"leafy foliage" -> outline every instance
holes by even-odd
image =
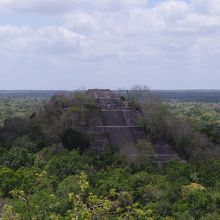
[[[12,170],[8,168],[0,168],[0,180],[1,178],[0,187],[0,194],[2,197],[6,197],[10,195],[10,191],[12,190],[19,185],[20,185],[21,180],[19,175],[15,172]]]
[[[219,128],[218,124],[219,116],[219,104],[209,104],[177,103],[167,104],[149,93],[148,89],[145,89],[145,95],[141,96],[140,88],[136,87],[133,94],[129,94],[131,99],[130,105],[137,109],[142,109],[143,116],[140,122],[146,133],[148,140],[137,142],[135,146],[141,153],[138,159],[141,165],[132,164],[116,150],[110,147],[101,155],[87,151],[88,141],[80,127],[88,125],[99,111],[93,100],[81,93],[65,96],[55,96],[40,107],[39,111],[27,118],[14,117],[6,120],[0,130],[0,219],[5,220],[47,219],[58,220],[68,219],[89,220],[108,219],[123,220],[127,219],[132,220],[177,220],[212,220],[220,218],[220,194]],[[190,161],[186,162],[172,161],[167,164],[154,164],[155,153],[153,149],[154,142],[165,140]],[[140,95],[145,102],[139,104]]]

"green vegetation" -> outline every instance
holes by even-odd
[[[220,186],[219,133],[219,104],[172,103],[168,105],[152,95],[147,96],[143,103],[137,103],[138,91],[132,97],[130,104],[135,108],[141,109],[143,114],[140,123],[146,133],[148,141],[140,141],[135,145],[142,154],[138,159],[138,163],[130,163],[116,151],[109,146],[103,154],[99,155],[88,150],[89,144],[88,138],[82,128],[87,126],[94,114],[99,114],[99,109],[95,104],[94,100],[81,93],[73,94],[66,96],[55,96],[36,110],[34,106],[38,101],[30,101],[27,105],[37,113],[31,115],[29,109],[23,116],[11,114],[12,118],[4,118],[4,123],[0,129],[0,220],[70,220],[74,219],[83,220],[101,219],[124,220],[213,220],[220,219]],[[188,159],[188,163],[182,163],[176,160],[171,161],[167,164],[155,164],[153,159],[155,155],[152,149],[152,144],[159,140],[165,141],[174,147],[184,158]],[[19,112],[20,107],[14,107],[14,112]],[[14,106],[23,106],[19,100],[19,105],[15,104]],[[5,99],[1,105],[4,109]]]
[[[214,143],[219,144],[220,144],[220,134],[219,136],[220,130],[220,104],[216,103],[170,103],[171,107],[174,113],[179,117],[187,117],[189,121],[190,119],[195,127],[202,132],[204,132],[207,136],[211,138]]]
[[[220,116],[219,112],[220,105],[216,103],[215,104],[183,103],[176,102],[170,103],[164,103],[161,99],[150,92],[147,88],[143,87],[137,86],[129,96],[130,104],[136,109],[141,109],[143,117],[140,120],[140,125],[145,131],[150,141],[156,143],[159,141],[164,141],[168,143],[184,158],[188,160],[202,161],[211,159],[220,159],[220,154],[219,148],[220,132],[219,120]]]
[[[3,125],[4,122],[7,118],[12,117],[24,117],[28,116],[32,113],[37,110],[38,105],[42,102],[42,100],[35,98],[14,98],[0,97],[0,125]]]

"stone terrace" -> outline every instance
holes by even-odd
[[[110,90],[88,90],[86,93],[96,99],[96,104],[100,107],[101,111],[100,117],[95,119],[95,123],[90,127],[88,133],[91,138],[91,149],[101,153],[105,150],[105,146],[110,145],[114,147],[120,149],[123,145],[123,152],[127,144],[127,149],[125,149],[125,153],[130,160],[134,160],[138,153],[136,149],[132,145],[138,142],[137,141],[142,139],[146,139],[145,133],[138,125],[138,119],[141,115],[141,113],[129,107],[128,104]],[[172,159],[178,158],[178,155],[172,150],[170,146],[165,143],[161,143],[154,146],[157,157],[157,162],[166,162]]]

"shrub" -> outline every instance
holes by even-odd
[[[21,167],[28,167],[32,165],[33,165],[34,160],[34,156],[25,148],[15,147],[16,148],[12,148],[1,156],[0,159],[0,165],[8,167],[15,169],[17,169]]]
[[[74,150],[73,151],[59,155],[60,156],[55,157],[47,163],[46,170],[47,170],[49,175],[53,175],[59,177],[57,178],[62,179],[70,175],[73,175],[78,173],[83,170],[89,169],[89,165],[88,163],[89,159],[86,157],[81,156],[78,151]]]
[[[19,185],[20,185],[20,179],[19,175],[18,175],[12,170],[8,168],[0,168],[0,196],[5,197],[11,196],[10,195],[10,191],[11,191]]]

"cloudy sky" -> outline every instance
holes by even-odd
[[[147,85],[153,89],[220,89],[220,0],[0,0],[0,89],[65,89],[92,88],[129,88],[135,84]]]

